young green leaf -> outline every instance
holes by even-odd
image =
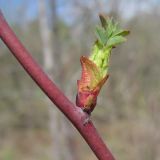
[[[99,17],[103,28],[107,28],[107,21],[103,15],[101,14],[100,13]]]
[[[106,33],[104,29],[100,27],[97,27],[96,30],[96,34],[98,39],[102,45],[106,45],[108,39],[106,35]]]
[[[114,37],[109,39],[107,43],[107,46],[112,47],[114,47],[119,44],[126,41],[126,38],[125,38],[121,36],[116,36]]]
[[[126,30],[125,30],[122,30],[118,31],[118,32],[113,35],[115,36],[126,36],[131,32]]]

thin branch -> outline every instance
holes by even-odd
[[[47,76],[25,48],[18,39],[14,33],[5,20],[1,12],[0,13],[0,37],[16,58],[26,71],[32,78],[43,91],[50,99],[61,111],[72,123],[77,129],[88,144],[99,160],[114,160],[114,159],[111,153],[104,143],[100,136],[99,135],[92,122],[90,122],[85,125],[84,124],[85,118],[86,120],[86,115],[81,109],[77,107],[71,102],[68,99]]]

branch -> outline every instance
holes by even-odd
[[[14,33],[5,20],[1,12],[0,13],[0,37],[9,49],[26,71],[42,90],[59,109],[71,122],[77,129],[82,136],[88,144],[99,160],[114,160],[114,159],[111,153],[102,140],[92,122],[90,122],[85,125],[84,126],[84,122],[86,118],[86,114],[78,107],[77,107],[71,102],[68,99],[47,76],[25,48],[18,39]]]

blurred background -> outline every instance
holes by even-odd
[[[95,26],[99,24],[98,13],[104,13],[113,17],[119,21],[122,27],[131,30],[131,34],[127,37],[128,41],[114,49],[111,57],[110,66],[110,78],[100,94],[97,107],[93,113],[92,118],[95,123],[97,128],[114,155],[119,160],[160,160],[160,73],[160,31],[160,0],[92,0],[88,1],[84,0],[38,0],[34,1],[30,0],[0,0],[0,7],[5,17],[19,38],[37,61],[47,73],[72,101],[75,102],[76,88],[76,83],[80,76],[81,69],[79,60],[81,55],[90,55],[92,45],[96,38],[94,32]],[[25,72],[1,41],[0,44],[0,160],[87,160],[96,160],[96,158],[77,131],[53,105]]]

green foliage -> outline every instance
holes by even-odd
[[[126,42],[126,38],[123,37],[126,36],[129,34],[129,31],[124,30],[120,29],[120,28],[117,22],[113,22],[115,21],[111,18],[112,19],[107,18],[107,20],[101,15],[100,14],[101,25],[103,26],[98,26],[96,29],[96,33],[99,43],[103,46],[112,47],[112,48],[116,46],[116,45],[124,42],[125,40]]]
[[[96,33],[98,40],[96,41],[91,54],[90,59],[91,60],[97,65],[101,73],[101,76],[104,78],[108,71],[109,61],[109,60],[111,53],[112,48],[121,43],[126,41],[126,40],[125,36],[129,34],[129,31],[124,30],[120,29],[120,28],[117,22],[114,22],[112,18],[110,20],[109,18],[105,19],[102,15],[99,16],[101,23],[102,26],[100,26],[96,27]]]

